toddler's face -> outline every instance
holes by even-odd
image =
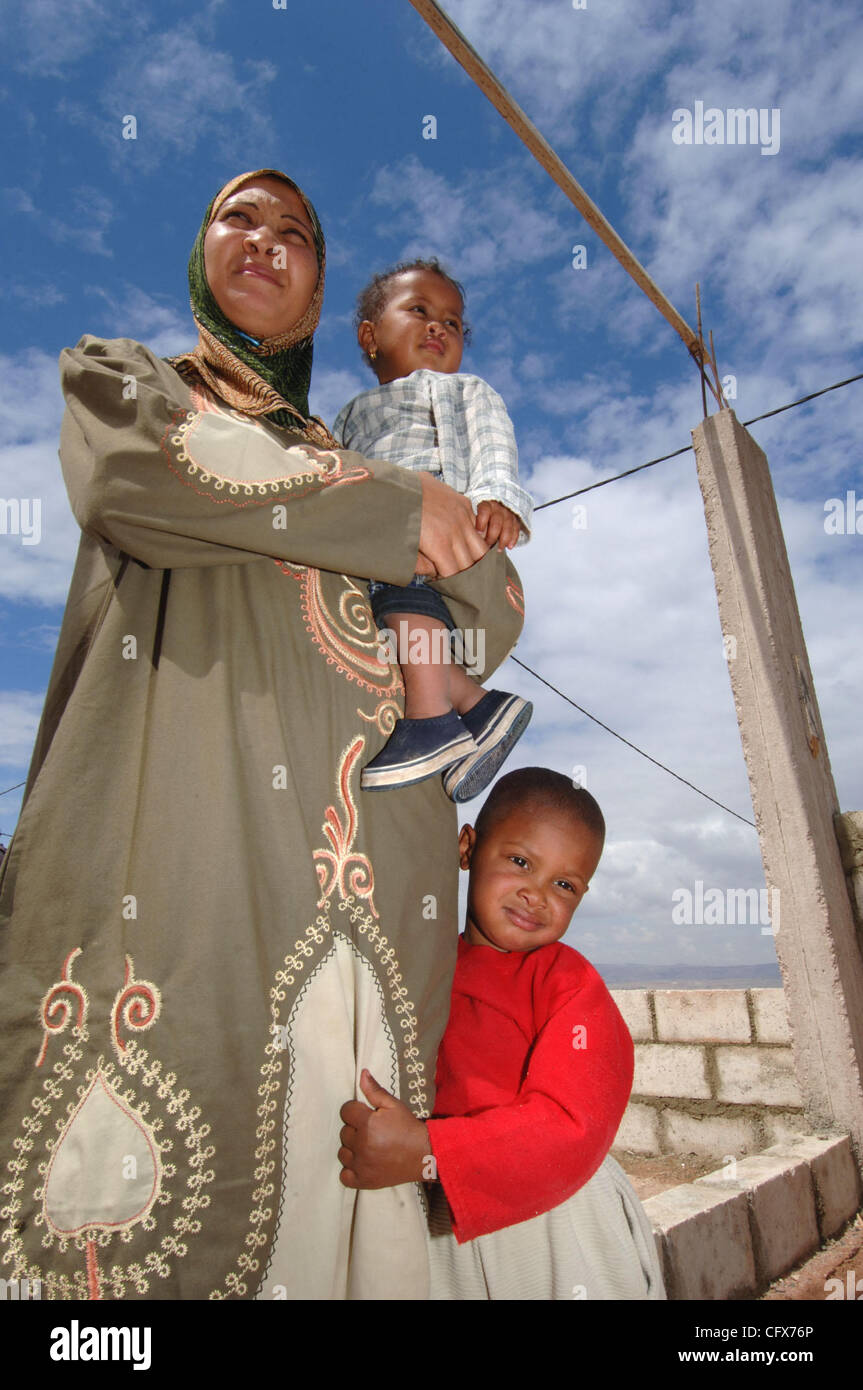
[[[602,847],[593,832],[565,812],[546,806],[527,805],[513,810],[478,839],[472,826],[464,826],[459,839],[461,867],[471,869],[465,937],[470,944],[491,946],[503,951],[530,951],[561,940],[599,862]]]
[[[434,271],[416,269],[402,274],[391,282],[389,297],[380,318],[374,323],[366,321],[360,326],[359,339],[365,351],[376,350],[377,355],[372,365],[381,384],[405,377],[421,367],[450,375],[459,370],[463,351],[463,305],[458,289]]]

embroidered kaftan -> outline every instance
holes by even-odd
[[[68,407],[61,438],[62,466],[82,538],[22,812],[0,879],[0,1084],[0,1198],[4,1278],[41,1278],[43,1298],[423,1298],[428,1279],[422,1210],[414,1187],[356,1194],[338,1183],[339,1105],[353,1094],[363,1065],[423,1116],[432,1108],[435,1055],[446,1017],[456,950],[456,812],[437,779],[383,794],[359,791],[359,767],[382,746],[403,705],[399,670],[382,661],[361,575],[404,584],[414,573],[421,512],[420,480],[403,469],[351,453],[322,451],[273,425],[235,413],[135,342],[87,338],[60,359]],[[490,670],[509,652],[521,627],[519,587],[511,563],[494,549],[468,572],[437,584],[462,627],[485,615]]]

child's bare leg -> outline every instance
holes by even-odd
[[[450,673],[449,682],[449,696],[452,706],[460,715],[464,714],[480,701],[487,692],[478,682],[470,678],[462,666],[453,664],[449,669]]]
[[[454,707],[449,695],[449,668],[441,662],[447,628],[439,620],[420,614],[398,613],[389,619],[398,637],[397,649],[405,688],[405,702],[404,717],[408,719],[420,719],[436,717],[447,713]]]
[[[484,690],[467,676],[463,668],[453,664],[449,658],[448,628],[438,620],[424,615],[400,613],[389,618],[398,639],[397,647],[405,690],[405,719],[420,719],[440,716],[455,708],[459,714],[464,713],[482,698]]]

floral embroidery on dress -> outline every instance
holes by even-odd
[[[215,1153],[199,1107],[189,1104],[190,1092],[177,1086],[178,1078],[132,1039],[122,1040],[119,1029],[149,1029],[159,1016],[162,1001],[154,984],[135,978],[132,958],[126,957],[125,978],[111,1009],[109,1032],[119,1066],[103,1053],[86,1069],[82,1063],[90,1038],[86,1017],[91,1010],[86,991],[71,978],[72,965],[83,952],[77,946],[65,958],[59,980],[46,992],[39,1011],[45,1036],[34,1066],[42,1069],[52,1041],[71,1026],[71,1034],[22,1120],[3,1193],[3,1264],[11,1267],[7,1278],[38,1280],[50,1299],[123,1298],[130,1287],[141,1296],[148,1292],[152,1277],[168,1278],[174,1261],[189,1254],[189,1240],[202,1230],[201,1216],[211,1203],[203,1189],[216,1176],[209,1164]],[[69,1272],[43,1267],[26,1248],[21,1199],[26,1189],[38,1207],[33,1224],[42,1228],[41,1248],[64,1254],[79,1251],[79,1263],[66,1261]],[[139,1229],[155,1236],[141,1262],[106,1263],[112,1240],[129,1245]]]
[[[512,608],[521,616],[524,617],[524,598],[522,589],[518,586],[512,578],[508,577],[507,579],[505,592],[507,600]]]
[[[36,1062],[37,1068],[43,1065],[50,1038],[64,1031],[72,1017],[72,1000],[77,1004],[76,1028],[80,1031],[84,1023],[89,1003],[86,993],[81,986],[71,979],[71,969],[75,958],[81,954],[81,948],[74,948],[66,958],[63,964],[60,980],[53,985],[42,1000],[40,1011],[44,1032],[42,1047]]]
[[[397,1045],[408,1084],[407,1101],[420,1119],[429,1115],[429,1089],[418,1043],[419,1021],[414,1002],[410,999],[395,949],[382,933],[373,900],[374,874],[370,858],[353,848],[357,826],[355,802],[349,780],[365,749],[365,739],[360,735],[342,751],[337,774],[337,795],[342,807],[341,817],[334,803],[326,806],[322,828],[329,845],[313,852],[322,893],[319,905],[323,908],[285,958],[271,989],[270,1037],[264,1049],[265,1058],[260,1074],[255,1180],[246,1245],[221,1285],[209,1294],[212,1300],[247,1296],[250,1284],[260,1286],[262,1253],[273,1238],[266,1228],[273,1219],[271,1200],[275,1197],[277,1102],[283,1065],[280,1055],[292,1007],[299,993],[298,988],[331,946],[333,935],[332,907],[345,916],[344,934],[357,946],[364,942],[369,949],[368,959],[400,1023]]]
[[[161,442],[161,448],[171,470],[183,484],[213,501],[241,508],[264,505],[279,497],[293,500],[325,487],[364,482],[372,476],[370,470],[360,465],[346,463],[341,453],[334,449],[319,448],[306,441],[283,443],[274,431],[261,422],[225,405],[211,394],[188,383],[194,409],[175,412]],[[243,434],[222,437],[213,418],[229,422],[236,431],[253,431],[272,459],[272,474],[266,477],[245,477],[229,474],[213,464],[212,459],[224,453],[225,465],[240,452]]]
[[[339,776],[339,794],[345,818],[341,818],[333,805],[327,806],[322,829],[332,848],[315,850],[313,856],[322,892],[317,904],[318,908],[326,906],[335,889],[343,899],[350,893],[367,900],[372,915],[377,919],[379,915],[373,901],[374,885],[374,874],[370,859],[352,849],[357,826],[357,809],[350,787],[350,775],[365,745],[365,739],[359,736],[345,751],[341,760]]]
[[[324,487],[364,482],[371,476],[364,468],[346,466],[339,453],[316,450],[310,444],[294,445],[281,451],[282,471],[268,478],[252,479],[227,476],[205,466],[194,454],[195,435],[208,417],[195,412],[181,412],[176,415],[163,436],[161,447],[171,470],[187,487],[217,503],[227,503],[239,508],[265,505],[280,497],[294,501]],[[243,421],[243,428],[256,428],[249,421]]]
[[[335,603],[329,602],[325,594],[324,574],[319,570],[276,559],[277,568],[300,584],[302,613],[305,629],[328,664],[348,680],[377,697],[377,701],[371,714],[359,708],[356,712],[362,720],[376,726],[382,734],[389,735],[402,712],[402,703],[399,698],[404,689],[399,666],[382,659],[378,634],[365,588],[360,588],[346,575],[338,575],[339,586]],[[331,576],[326,583],[333,585]]]

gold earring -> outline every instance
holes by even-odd
[[[377,355],[377,349],[371,349],[368,354],[371,362],[375,362]]]

